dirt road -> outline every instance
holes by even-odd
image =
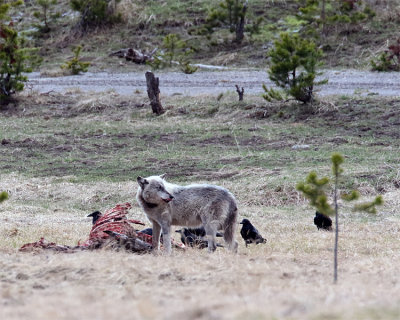
[[[231,91],[235,91],[235,84],[245,88],[245,93],[259,94],[263,92],[262,86],[263,82],[268,86],[272,86],[266,71],[241,70],[209,71],[199,71],[191,75],[175,72],[155,72],[160,80],[161,95],[181,94],[191,96],[206,94],[214,95]],[[146,86],[144,72],[116,73],[107,72],[89,73],[77,76],[53,77],[43,77],[38,73],[29,74],[28,88],[41,92],[47,92],[52,91],[63,92],[72,88],[78,88],[83,91],[96,91],[115,90],[118,94],[130,95],[136,91],[145,92]],[[355,70],[337,71],[330,70],[325,72],[318,79],[328,79],[329,83],[318,88],[320,95],[343,94],[347,95],[356,94],[376,94],[388,96],[395,96],[400,95],[400,73],[381,73]]]

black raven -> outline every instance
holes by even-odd
[[[151,236],[153,235],[153,233],[152,228],[146,228],[142,230],[136,230],[136,232],[137,232]],[[163,236],[161,233],[160,238],[160,242],[163,243]]]
[[[139,230],[138,232],[148,235],[152,236],[152,228],[145,228],[147,229]]]
[[[251,243],[259,244],[260,243],[265,243],[266,239],[263,238],[259,232],[251,223],[248,219],[244,219],[239,223],[243,225],[241,230],[240,233],[245,242],[246,246]]]
[[[198,249],[203,249],[208,247],[208,242],[203,236],[199,236],[193,233],[187,228],[182,228],[184,229],[176,230],[176,232],[180,233],[182,243],[186,245],[186,246],[195,247],[200,248]],[[205,232],[204,230],[204,234],[205,236]]]
[[[204,227],[200,227],[196,228],[185,228],[187,231],[198,237],[204,237],[206,236],[206,232]],[[219,232],[217,232],[216,235],[216,237],[223,237],[223,234]],[[177,232],[179,232],[178,230]]]
[[[194,247],[201,249],[207,248],[208,247],[208,243],[205,230],[203,226],[199,228],[185,228],[175,231],[181,234],[181,242],[187,246]],[[222,237],[223,235],[221,233],[217,232],[216,236],[218,237]],[[224,246],[220,244],[216,244],[216,247],[222,247]]]
[[[332,219],[327,216],[317,211],[316,210],[316,214],[314,218],[314,224],[317,226],[318,230],[321,229],[332,231]]]
[[[91,217],[93,218],[92,222],[93,226],[102,215],[103,214],[99,211],[96,211],[92,213],[87,216],[87,217]]]

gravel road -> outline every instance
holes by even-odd
[[[266,71],[241,70],[207,71],[199,71],[191,75],[175,72],[154,72],[160,78],[160,90],[162,95],[181,94],[191,96],[206,94],[215,95],[229,91],[235,91],[235,84],[245,88],[245,93],[259,94],[263,92],[262,86],[263,82],[268,86],[272,86]],[[138,90],[146,93],[146,85],[144,72],[115,73],[108,72],[88,73],[76,76],[52,77],[44,77],[37,73],[29,74],[28,86],[39,92],[64,92],[73,88],[78,88],[83,91],[103,91],[112,89],[120,94],[129,95]],[[382,73],[352,70],[340,71],[329,70],[324,72],[320,79],[329,79],[329,83],[318,88],[320,95],[328,95],[337,94],[350,95],[355,93],[364,95],[371,94],[376,94],[388,96],[400,96],[400,73],[393,72],[389,73]]]

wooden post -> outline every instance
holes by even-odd
[[[244,89],[242,86],[241,90],[240,90],[238,85],[234,85],[236,86],[236,90],[239,96],[239,101],[243,101],[244,93]]]
[[[160,115],[165,112],[161,104],[159,94],[160,96],[159,83],[159,78],[154,76],[153,72],[148,71],[145,75],[146,79],[148,97],[149,97],[153,113],[157,113],[155,114]]]

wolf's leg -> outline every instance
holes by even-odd
[[[206,236],[208,241],[208,251],[211,252],[215,251],[216,249],[216,243],[215,245],[216,239],[215,241],[216,235],[216,227],[210,222],[204,225],[204,227],[206,232]]]
[[[167,254],[171,254],[171,237],[170,233],[171,227],[169,222],[162,222],[161,226],[162,230],[163,238],[163,245]]]
[[[151,220],[153,228],[152,235],[152,240],[153,252],[158,252],[159,250],[159,243],[161,230],[161,226],[155,220]]]

